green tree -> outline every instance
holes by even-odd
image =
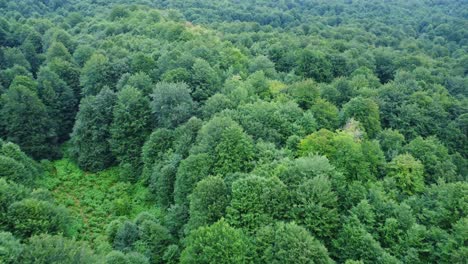
[[[411,141],[404,149],[414,157],[423,163],[426,176],[425,177],[425,183],[435,183],[440,178],[444,179],[448,181],[453,181],[457,179],[456,170],[456,166],[454,165],[446,147],[435,137],[429,137],[425,139],[418,137]]]
[[[80,83],[82,87],[82,96],[97,95],[101,90],[104,86],[108,86],[112,87],[112,82],[110,79],[111,74],[110,71],[111,66],[108,58],[104,55],[98,53],[94,53],[85,64],[81,70]]]
[[[183,160],[178,168],[176,178],[174,190],[174,197],[176,204],[183,205],[188,207],[189,203],[189,196],[192,192],[197,183],[204,178],[208,177],[211,173],[213,164],[213,161],[209,154],[204,153],[199,154],[193,154],[189,156]]]
[[[395,179],[397,185],[402,192],[408,195],[412,195],[423,191],[424,187],[424,167],[421,162],[415,159],[409,154],[403,154],[395,157],[387,166],[388,173],[387,176]]]
[[[3,52],[3,60],[2,64],[5,68],[9,68],[14,66],[15,65],[22,66],[27,69],[29,70],[31,69],[31,65],[30,64],[26,59],[23,53],[20,49],[15,47],[10,47],[12,48],[6,47],[8,48],[2,48]]]
[[[193,90],[192,95],[194,99],[198,102],[204,101],[210,97],[215,94],[220,85],[220,81],[217,72],[212,68],[208,62],[202,59],[196,59],[192,67],[191,85]]]
[[[8,181],[4,178],[0,178],[0,226],[2,230],[8,228],[9,222],[7,216],[9,206],[13,203],[21,200],[26,197],[26,195],[31,191],[22,186],[10,181]]]
[[[333,130],[337,128],[339,123],[339,112],[337,107],[331,103],[325,100],[319,98],[315,102],[310,108],[310,110],[317,122],[318,128],[323,128]]]
[[[110,166],[114,163],[115,159],[111,151],[109,140],[111,137],[110,128],[113,117],[113,109],[117,99],[116,95],[107,88],[101,91],[97,96],[89,96],[83,99],[80,104],[80,109],[77,115],[76,120],[71,137],[73,155],[80,167],[85,170],[94,172],[102,170]]]
[[[214,173],[223,175],[234,172],[248,172],[252,166],[252,162],[254,155],[254,146],[251,138],[246,135],[240,127],[236,126],[232,126],[224,130],[221,136],[221,140],[215,149],[215,158]]]
[[[90,46],[86,45],[79,45],[75,50],[73,54],[73,58],[76,63],[81,67],[85,66],[84,65],[95,52],[95,49]]]
[[[168,229],[163,226],[156,221],[147,219],[138,224],[139,232],[139,239],[136,243],[139,252],[148,257],[151,263],[164,263],[163,256],[167,248],[173,242],[173,238]]]
[[[223,131],[230,127],[239,127],[239,125],[229,117],[219,116],[215,116],[202,126],[198,134],[197,139],[197,144],[191,149],[191,153],[208,153],[213,154],[216,147],[221,141],[222,137]]]
[[[326,58],[325,54],[320,51],[316,51],[308,49],[304,49],[299,57],[300,58],[297,63],[297,72],[302,76],[308,78],[312,78],[318,82],[326,82],[331,81],[332,75],[332,65],[328,59]]]
[[[403,135],[396,130],[388,129],[384,129],[378,134],[377,138],[387,161],[391,160],[395,157],[402,152],[405,139]]]
[[[259,263],[335,263],[330,257],[326,248],[303,228],[293,223],[288,223],[278,222],[273,225],[266,226],[259,230],[255,238],[255,242]]]
[[[27,185],[31,185],[36,175],[33,175],[32,172],[27,169],[24,165],[17,161],[12,158],[6,156],[0,155],[0,177],[20,184]]]
[[[136,88],[128,87],[118,93],[117,101],[113,111],[113,121],[110,130],[111,135],[110,144],[112,152],[121,165],[128,165],[132,168],[131,175],[122,175],[125,180],[135,181],[141,174],[142,167],[141,154],[141,149],[152,129],[151,112],[148,99],[144,97]]]
[[[57,58],[61,59],[65,61],[71,61],[72,59],[72,57],[70,53],[64,45],[60,42],[55,42],[48,48],[46,56],[48,62],[49,61],[50,61]]]
[[[130,221],[126,221],[122,223],[116,231],[114,236],[113,237],[112,245],[114,249],[124,252],[130,252],[135,249],[135,244],[139,238],[139,234],[137,225],[134,223]]]
[[[143,170],[141,180],[147,181],[150,177],[152,173],[154,168],[163,161],[164,156],[173,146],[175,138],[175,133],[171,130],[163,128],[154,130],[148,139],[145,143],[142,148],[142,154]]]
[[[38,74],[38,92],[39,96],[47,108],[49,117],[52,119],[59,142],[62,142],[68,139],[73,127],[76,113],[75,111],[77,102],[73,91],[64,81],[60,79],[58,75],[46,67],[41,67]]]
[[[393,80],[395,74],[396,68],[396,66],[394,62],[395,54],[394,54],[387,49],[376,49],[374,54],[376,67],[375,72],[378,77],[379,78],[381,83],[386,83],[392,80]]]
[[[379,110],[378,105],[371,99],[360,97],[355,97],[343,106],[342,113],[342,124],[346,123],[348,119],[353,118],[358,121],[359,121],[362,126],[370,138],[374,138],[381,130]]]
[[[248,68],[250,73],[254,73],[259,71],[263,71],[267,77],[271,78],[275,77],[277,73],[275,69],[275,65],[268,57],[263,55],[259,55],[249,62],[249,68]]]
[[[63,263],[97,263],[102,260],[94,254],[90,247],[86,243],[80,242],[65,238],[59,235],[42,234],[42,235],[35,236],[29,239],[27,244],[20,258],[20,263],[56,264]]]
[[[133,75],[127,73],[127,74],[122,75],[122,76],[117,84],[117,90],[122,90],[126,85],[131,86],[136,88],[142,92],[145,96],[150,94],[151,93],[153,88],[153,84],[152,80],[146,73],[142,72],[137,72],[139,73],[131,74]]]
[[[176,179],[177,169],[181,160],[180,155],[176,154],[169,153],[167,156],[163,157],[163,161],[161,163],[154,166],[152,174],[149,183],[150,190],[153,192],[157,202],[160,207],[164,208],[168,208],[173,203],[174,199],[174,187]]]
[[[58,75],[61,79],[67,83],[69,87],[73,90],[75,97],[77,100],[81,98],[82,94],[80,83],[80,69],[74,64],[70,62],[57,58],[52,60],[47,63],[47,67]]]
[[[13,80],[17,76],[28,76],[32,77],[32,74],[25,67],[17,65],[14,65],[13,67],[0,71],[0,81],[4,87],[9,87]]]
[[[315,119],[308,112],[304,112],[297,104],[291,101],[284,101],[272,102],[258,101],[254,103],[242,104],[238,107],[235,117],[237,122],[242,125],[246,132],[255,139],[261,139],[267,141],[273,142],[278,145],[283,145],[291,135],[303,136],[314,131],[315,129]]]
[[[14,234],[24,239],[42,233],[54,234],[65,233],[66,236],[69,233],[70,221],[68,214],[65,208],[60,206],[58,207],[46,201],[41,201],[33,199],[24,199],[24,200],[12,203],[8,208],[7,219],[10,227]]]
[[[319,98],[319,91],[318,86],[314,81],[310,80],[305,80],[305,81],[294,83],[288,87],[287,91],[293,98],[296,103],[303,109],[308,109],[312,107]]]
[[[294,202],[295,204],[292,211],[293,219],[299,224],[305,227],[317,238],[330,242],[339,223],[338,204],[337,194],[332,189],[332,184],[328,177],[321,175],[305,181],[300,185],[295,193]]]
[[[243,228],[251,232],[255,232],[259,228],[270,223],[275,219],[279,220],[285,217],[286,204],[287,200],[287,195],[286,186],[277,178],[266,178],[252,175],[239,179],[232,184],[232,197],[230,206],[227,209],[227,218],[233,226]]]
[[[0,142],[0,155],[13,159],[17,162],[21,164],[25,169],[25,173],[20,176],[25,179],[30,178],[27,176],[35,177],[39,177],[42,172],[41,167],[33,160],[29,157],[20,149],[18,145],[10,142]],[[26,185],[27,180],[21,183]],[[31,178],[31,183],[33,182],[33,178]]]
[[[18,85],[13,85],[2,97],[1,122],[6,132],[6,139],[17,144],[27,153],[36,159],[47,158],[54,158],[58,156],[57,139],[53,125],[48,115],[46,107],[39,98],[37,94],[24,86]]]
[[[0,259],[3,263],[8,264],[18,263],[24,247],[20,242],[19,240],[14,237],[11,233],[7,232],[0,232]]]
[[[195,230],[200,227],[213,224],[223,217],[229,202],[228,193],[228,189],[222,178],[218,176],[216,177],[212,176],[199,181],[190,196],[190,218],[188,223],[187,230]]]
[[[176,127],[189,119],[193,112],[195,106],[190,95],[187,85],[183,83],[169,83],[163,82],[157,84],[151,95],[152,99],[151,105],[153,113],[156,119],[156,126],[159,127],[172,128]]]
[[[148,264],[150,263],[148,259],[144,256],[136,252],[131,252],[127,254],[124,253],[120,251],[112,251],[106,255],[104,263],[109,264]]]
[[[206,100],[204,104],[201,108],[202,115],[204,119],[208,119],[212,118],[215,114],[220,112],[225,109],[233,108],[233,103],[228,97],[223,94],[217,93]]]
[[[360,260],[371,263],[398,263],[397,259],[396,259],[385,251],[378,242],[373,238],[371,234],[366,231],[365,226],[362,225],[356,217],[353,216],[348,218],[338,235],[338,238],[334,241],[335,255],[340,261],[351,260]]]
[[[363,150],[362,145],[359,140],[359,138],[355,138],[354,132],[350,131],[341,131],[337,133],[334,133],[325,129],[322,129],[317,132],[313,133],[302,140],[299,145],[299,154],[303,156],[316,153],[326,156],[338,170],[344,173],[347,179],[351,181],[354,180],[365,181],[373,179],[375,175],[371,175],[371,166]]]
[[[186,247],[182,252],[180,260],[181,263],[218,263],[222,264],[226,263],[244,263],[249,261],[250,250],[251,246],[247,237],[240,231],[228,225],[224,220],[221,220],[216,223],[207,227],[202,227],[192,232],[187,238],[186,243]]]

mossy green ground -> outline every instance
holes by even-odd
[[[119,173],[118,168],[113,168],[97,173],[89,173],[81,171],[78,166],[68,159],[62,159],[51,163],[47,166],[49,171],[39,181],[39,186],[49,189],[52,193],[57,203],[65,205],[70,211],[75,223],[73,227],[75,237],[79,240],[85,240],[93,243],[96,239],[100,240],[104,238],[107,225],[112,221],[121,217],[126,217],[131,219],[139,213],[143,211],[151,211],[155,214],[159,214],[158,210],[154,206],[151,202],[146,200],[148,190],[140,184],[132,184],[119,181]]]

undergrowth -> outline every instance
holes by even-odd
[[[147,201],[148,193],[148,189],[140,184],[132,184],[119,181],[119,168],[113,168],[97,173],[87,173],[79,169],[77,165],[70,160],[66,158],[48,164],[48,172],[39,180],[38,185],[51,191],[57,203],[65,205],[70,211],[74,220],[73,232],[76,239],[88,241],[92,244],[97,240],[104,240],[107,224],[114,220],[123,217],[131,219],[139,213],[143,211],[149,211],[158,216],[161,212],[149,201]]]

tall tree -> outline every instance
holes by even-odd
[[[350,118],[354,118],[355,120],[359,121],[362,126],[367,134],[370,138],[374,138],[381,130],[379,109],[377,104],[371,99],[360,97],[355,97],[343,106],[342,113],[342,124],[345,124]]]
[[[329,264],[334,263],[330,257],[326,248],[317,240],[308,233],[304,228],[293,223],[287,223],[279,222],[273,225],[267,226],[260,229],[255,238],[255,242],[257,253],[257,257],[258,263],[283,263],[287,264],[298,263],[318,263]]]
[[[113,92],[106,88],[101,91],[97,96],[88,96],[81,101],[79,109],[71,138],[73,155],[77,161],[78,165],[84,170],[93,172],[102,170],[110,166],[114,163],[115,159],[110,147],[109,140],[111,136],[110,131],[113,115],[113,108],[116,102],[117,98]]]
[[[216,223],[207,227],[201,227],[190,234],[187,238],[186,247],[182,253],[180,261],[182,263],[199,263],[203,264],[216,263],[224,264],[233,263],[248,263],[251,246],[247,237],[240,231],[228,225],[224,220],[221,220]]]
[[[4,127],[6,134],[6,139],[17,144],[27,153],[36,159],[47,158],[54,158],[58,156],[57,138],[53,123],[49,117],[46,106],[42,103],[35,91],[32,91],[26,87],[21,85],[12,85],[6,93],[2,95],[1,123]]]
[[[325,54],[320,51],[316,51],[309,49],[304,49],[302,53],[298,62],[297,72],[301,75],[307,78],[312,78],[318,82],[327,82],[331,80],[332,76],[332,66],[330,62],[326,57]]]
[[[305,227],[317,238],[330,242],[339,223],[339,215],[337,210],[338,204],[337,194],[332,190],[331,181],[325,176],[321,175],[305,181],[298,187],[294,195],[295,205],[293,208],[293,219],[299,224]]]
[[[52,71],[47,67],[42,67],[38,74],[38,91],[40,97],[46,106],[50,117],[55,127],[59,141],[62,142],[68,139],[73,127],[75,119],[76,99],[72,89],[62,80],[61,80],[57,74]]]
[[[424,188],[424,167],[421,162],[415,159],[409,154],[403,154],[395,157],[388,165],[388,172],[387,176],[393,178],[401,192],[408,195],[412,195],[422,191]]]
[[[267,178],[252,175],[239,179],[232,184],[232,198],[231,203],[227,210],[227,218],[232,225],[238,227],[246,229],[250,232],[254,232],[262,226],[270,223],[275,219],[280,220],[285,217],[285,207],[287,199],[287,195],[286,186],[277,178]]]
[[[228,188],[221,177],[209,177],[202,180],[198,183],[190,196],[190,218],[187,227],[188,231],[195,230],[200,227],[213,224],[224,216],[226,207],[227,207],[229,201],[228,194]]]
[[[446,147],[435,137],[429,137],[425,139],[421,137],[417,137],[408,144],[404,149],[409,152],[412,156],[421,161],[424,166],[425,174],[426,174],[425,181],[427,183],[435,183],[440,178],[449,181],[457,180],[456,170],[456,166],[454,165]]]
[[[208,62],[202,59],[196,59],[193,65],[192,70],[192,77],[191,84],[193,87],[193,91],[192,95],[195,100],[199,102],[204,101],[216,93],[216,89],[219,89],[220,81],[217,72],[212,68]]]
[[[98,94],[104,86],[108,86],[112,87],[112,83],[113,83],[110,79],[110,66],[109,59],[104,55],[95,52],[85,64],[82,69],[80,79],[80,83],[83,88],[82,91],[83,96],[94,95]]]
[[[117,101],[113,111],[113,121],[111,127],[111,137],[110,142],[112,151],[122,167],[126,167],[126,175],[122,175],[124,179],[132,181],[137,179],[140,175],[142,170],[141,149],[150,133],[152,128],[151,110],[148,99],[142,95],[140,91],[133,87],[128,86],[119,92]]]
[[[156,123],[157,127],[173,128],[188,120],[194,111],[194,103],[190,94],[190,92],[186,84],[182,83],[169,83],[163,82],[157,84],[152,94],[152,100],[151,104],[153,113],[156,119]]]
[[[221,136],[221,140],[215,149],[215,161],[214,172],[221,175],[226,175],[227,173],[240,172],[248,172],[252,167],[252,163],[254,155],[254,148],[252,139],[246,135],[240,127],[236,126],[232,126],[224,130]]]

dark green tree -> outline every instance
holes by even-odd
[[[62,142],[68,139],[74,125],[76,112],[75,112],[77,101],[72,89],[62,80],[60,79],[58,75],[46,67],[42,67],[39,71],[38,76],[38,92],[39,96],[47,108],[49,117],[52,119],[59,141]]]
[[[319,99],[319,91],[318,86],[314,81],[310,80],[306,80],[301,82],[295,83],[288,87],[287,91],[293,98],[296,103],[303,109],[308,109],[312,107],[315,103],[317,99]]]
[[[337,107],[331,103],[325,100],[319,98],[315,102],[310,108],[310,110],[314,117],[317,123],[318,128],[323,128],[333,130],[337,128],[339,123],[339,112]]]
[[[411,141],[404,149],[414,157],[423,163],[426,176],[425,177],[425,183],[435,183],[440,178],[441,178],[447,181],[453,181],[457,179],[456,170],[456,166],[454,165],[446,147],[435,137],[429,137],[425,139],[418,137]]]
[[[21,255],[24,249],[24,247],[18,239],[14,237],[11,233],[7,232],[0,232],[0,248],[2,249],[0,252],[0,260],[6,264],[10,264],[17,263],[19,262],[19,258]]]
[[[173,128],[188,120],[193,113],[195,105],[190,95],[190,92],[186,84],[182,83],[169,83],[163,82],[157,84],[151,96],[152,100],[151,105],[157,128],[158,127]]]
[[[24,199],[24,200],[12,203],[8,208],[7,219],[9,226],[14,234],[21,238],[25,239],[34,235],[45,233],[52,234],[56,234],[63,233],[68,236],[71,222],[68,213],[64,207],[55,205],[49,202],[32,199]]]
[[[147,181],[150,177],[155,167],[159,167],[162,162],[165,155],[173,146],[175,137],[174,131],[164,128],[160,128],[152,132],[148,139],[145,143],[142,148],[142,157],[143,167],[142,176],[142,180]]]
[[[302,50],[302,52],[297,63],[297,72],[302,76],[306,78],[312,78],[318,82],[327,82],[331,81],[332,75],[332,65],[323,52],[309,49]]]
[[[168,208],[174,201],[174,187],[176,180],[177,169],[181,160],[180,155],[171,153],[163,157],[163,161],[157,164],[153,167],[153,171],[149,181],[149,185],[150,189],[153,193],[159,206],[163,208]]]
[[[115,159],[111,151],[109,140],[111,136],[110,129],[113,117],[113,109],[117,99],[116,95],[107,88],[101,91],[97,96],[90,96],[83,99],[80,104],[80,109],[77,115],[76,120],[71,137],[72,151],[74,157],[81,168],[87,171],[100,171],[110,166],[114,163]]]
[[[36,159],[47,158],[53,158],[58,157],[57,138],[53,123],[48,114],[46,107],[39,98],[37,94],[26,87],[21,85],[14,85],[2,96],[1,123],[6,133],[5,138],[9,141],[16,143],[27,153]]]
[[[164,263],[163,256],[167,248],[173,242],[173,238],[168,229],[166,228],[156,221],[147,219],[138,224],[139,232],[139,239],[136,243],[138,248],[138,251],[144,255],[149,259],[151,263]]]
[[[254,232],[264,225],[271,223],[275,219],[279,220],[285,217],[287,195],[286,186],[277,178],[266,178],[252,175],[235,181],[232,185],[232,197],[230,206],[227,209],[227,218],[233,226],[246,229],[250,232]]]
[[[404,136],[396,130],[389,129],[385,129],[381,131],[377,137],[377,141],[378,140],[383,152],[384,152],[386,160],[389,161],[395,157],[403,151],[403,147],[405,140]]]
[[[82,97],[80,82],[80,69],[74,64],[70,62],[57,58],[52,60],[47,63],[47,67],[58,75],[61,79],[67,83],[69,87],[73,90],[75,97],[77,101]]]
[[[174,197],[176,204],[183,205],[187,207],[189,206],[189,195],[192,193],[193,189],[199,181],[207,177],[211,174],[213,163],[213,159],[207,154],[203,153],[201,154],[195,154],[191,155],[182,161],[178,168],[176,178],[174,190]]]
[[[346,221],[338,235],[338,238],[334,241],[335,255],[340,261],[351,260],[360,260],[372,263],[398,263],[397,259],[392,256],[383,249],[380,244],[379,244],[359,221],[356,217],[353,216]]]
[[[329,243],[334,235],[335,231],[339,224],[338,203],[338,198],[336,193],[332,189],[332,184],[328,177],[321,175],[303,182],[298,188],[293,199],[295,200],[295,204],[293,208],[293,218],[295,222],[305,227],[316,237]]]
[[[94,53],[85,64],[81,70],[80,83],[82,87],[82,96],[97,95],[101,90],[104,86],[108,86],[112,87],[111,83],[114,83],[110,80],[111,72],[111,66],[108,58],[104,54]]]
[[[50,61],[54,59],[58,58],[65,61],[71,61],[72,59],[72,57],[70,53],[64,45],[60,42],[55,42],[51,44],[47,51],[46,58],[47,61]]]
[[[192,95],[197,102],[204,101],[216,93],[217,89],[219,89],[220,83],[219,76],[217,72],[212,68],[208,62],[202,59],[196,59],[194,63],[192,69],[191,84],[193,90]]]
[[[113,120],[110,130],[111,134],[110,143],[112,152],[121,165],[130,166],[131,170],[130,175],[122,175],[123,179],[133,181],[137,179],[141,174],[142,167],[141,154],[141,149],[150,133],[152,128],[151,112],[148,99],[143,96],[140,91],[132,87],[127,87],[118,93],[118,98],[115,106],[113,110]]]
[[[142,92],[145,96],[150,94],[151,93],[153,88],[153,84],[152,80],[146,73],[142,72],[139,72],[132,75],[127,73],[127,74],[122,75],[122,76],[117,84],[117,90],[122,90],[126,85],[131,86],[136,88]]]

